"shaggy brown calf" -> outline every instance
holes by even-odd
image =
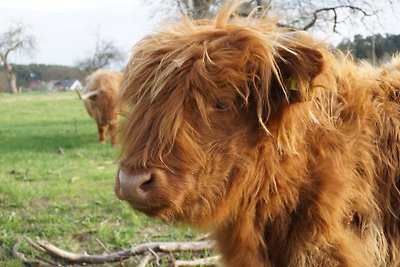
[[[121,162],[115,188],[116,196],[128,202],[135,209],[167,221],[188,223],[198,229],[212,232],[224,262],[228,266],[400,266],[400,182],[399,178],[400,90],[400,71],[389,66],[378,70],[367,64],[356,65],[352,60],[340,55],[335,56],[321,43],[302,33],[288,33],[276,27],[276,22],[268,19],[229,19],[236,5],[226,6],[214,21],[196,21],[184,20],[145,38],[135,48],[122,80],[122,98],[132,107],[126,112],[127,118],[121,129]]]
[[[106,142],[107,129],[110,135],[112,145],[117,145],[116,130],[118,119],[118,114],[119,110],[117,102],[122,73],[118,72],[112,72],[105,70],[97,70],[87,77],[87,88],[86,92],[82,97],[86,109],[89,115],[96,121],[99,135],[99,142],[104,143]]]

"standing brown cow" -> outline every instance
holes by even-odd
[[[165,29],[147,37],[136,46],[123,78],[121,96],[131,107],[121,131],[122,158],[115,188],[116,195],[127,202],[135,209],[167,221],[188,223],[196,228],[212,232],[224,262],[228,266],[400,266],[400,147],[400,70],[388,67],[378,69],[366,64],[357,65],[345,56],[335,55],[322,43],[302,32],[288,33],[276,27],[276,21],[270,19],[234,18],[231,13],[238,5],[230,5],[222,10],[215,20],[197,21],[186,20],[168,25]]]
[[[87,88],[86,92],[82,97],[86,109],[89,115],[96,121],[99,135],[99,142],[104,143],[106,142],[107,129],[110,135],[112,145],[116,145],[117,143],[116,129],[118,121],[118,115],[119,109],[117,101],[122,73],[120,72],[113,72],[101,69],[94,72],[89,76],[87,78]]]

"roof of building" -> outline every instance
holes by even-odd
[[[59,87],[69,88],[78,80],[61,80],[57,82],[54,85],[54,86]]]

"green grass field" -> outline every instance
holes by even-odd
[[[12,258],[12,247],[18,237],[26,235],[31,238],[45,239],[64,249],[75,252],[100,253],[104,252],[99,240],[111,251],[129,247],[134,244],[152,241],[181,240],[191,240],[195,233],[186,228],[171,227],[133,211],[125,204],[116,199],[113,192],[114,181],[117,165],[117,153],[109,143],[102,145],[97,142],[97,132],[95,124],[86,113],[81,102],[73,91],[58,93],[27,93],[15,95],[0,94],[0,266],[21,266],[21,262]],[[28,256],[34,256],[35,251],[26,245],[22,245],[20,250]]]

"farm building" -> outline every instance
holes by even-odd
[[[65,90],[65,91],[70,90],[83,89],[82,85],[79,80],[60,80],[54,83],[53,81],[51,85],[49,81],[48,88],[50,90],[62,91]]]

